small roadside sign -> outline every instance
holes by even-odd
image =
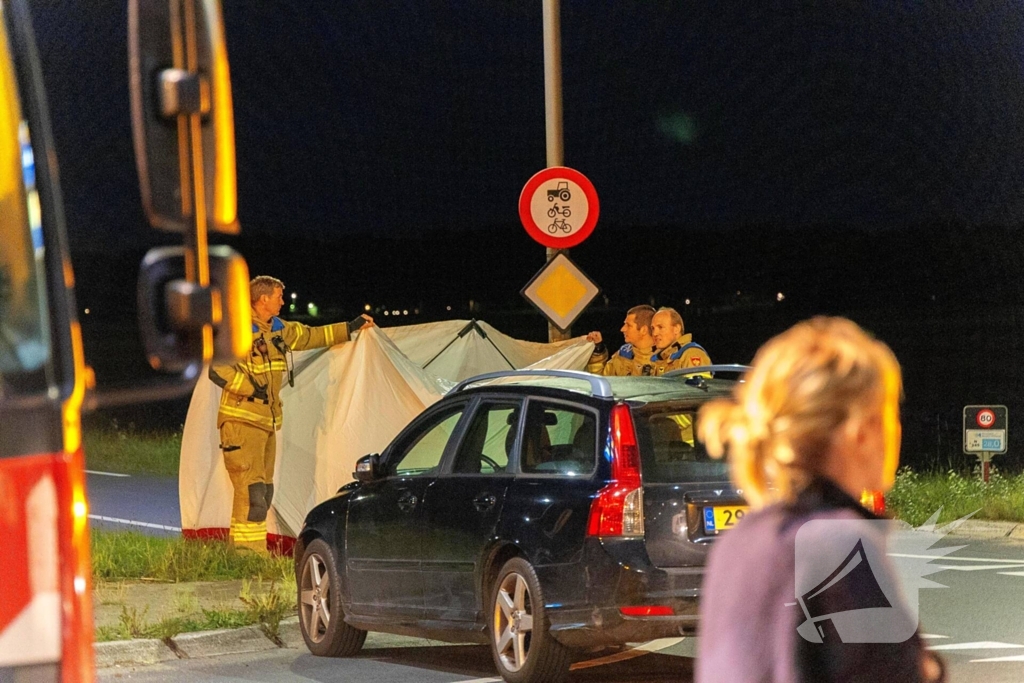
[[[555,249],[567,249],[582,243],[593,231],[599,216],[599,203],[596,190],[588,178],[574,169],[559,166],[547,168],[537,173],[528,180],[521,193],[519,201],[519,213],[521,221],[528,234],[543,246]]]
[[[544,266],[540,270],[522,290],[522,295],[562,331],[568,330],[583,311],[600,292],[600,288],[594,283],[563,253],[559,253]]]
[[[964,452],[968,454],[978,454],[987,453],[991,455],[1002,454],[1007,451],[1008,433],[1008,420],[1007,407],[1000,405],[970,405],[963,408]]]

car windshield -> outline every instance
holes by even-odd
[[[728,482],[728,464],[723,460],[714,460],[709,456],[701,443],[695,440],[696,410],[668,408],[662,409],[648,407],[641,411],[634,411],[634,422],[640,447],[642,468],[645,483],[708,482]]]
[[[49,355],[46,302],[43,293],[43,250],[38,195],[35,189],[34,164],[28,126],[22,117],[15,74],[4,32],[0,23],[0,375],[5,391],[24,384],[27,376],[43,368]]]

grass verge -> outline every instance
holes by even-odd
[[[938,510],[942,509],[938,522],[944,524],[975,512],[974,519],[1024,522],[1024,474],[1013,476],[1004,476],[993,468],[988,485],[983,483],[977,471],[967,475],[952,471],[945,473],[918,473],[904,467],[897,474],[895,485],[886,497],[887,510],[895,517],[915,526],[922,524]]]
[[[175,614],[153,622],[147,619],[148,607],[144,607],[140,613],[138,607],[123,605],[116,625],[102,626],[97,629],[95,638],[98,642],[142,638],[170,639],[181,633],[242,627],[256,624],[260,625],[268,637],[279,643],[279,626],[282,619],[296,612],[296,592],[294,576],[290,571],[281,577],[270,580],[259,579],[244,582],[239,598],[247,607],[240,609],[200,607],[195,597],[184,597],[175,602]]]
[[[128,474],[145,474],[159,476],[178,476],[181,442],[181,433],[144,432],[137,430],[130,424],[124,428],[114,420],[107,426],[88,425],[83,433],[86,464],[87,469]]]
[[[267,557],[248,552],[238,552],[223,541],[195,541],[178,538],[151,537],[134,532],[107,532],[93,529],[91,536],[93,575],[95,579],[105,581],[140,579],[173,582],[248,579],[255,577],[286,577],[293,573],[293,560],[289,557]]]

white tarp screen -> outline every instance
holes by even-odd
[[[296,353],[295,387],[284,386],[281,394],[285,416],[282,430],[278,432],[274,501],[268,523],[269,532],[293,537],[311,507],[333,495],[338,488],[351,480],[356,460],[364,454],[379,452],[417,415],[443,395],[458,380],[486,372],[531,366],[539,368],[584,369],[594,347],[583,338],[547,344],[516,340],[479,321],[479,330],[467,329],[472,323],[464,320],[382,329],[375,327],[357,335],[356,341],[327,349]],[[179,476],[179,495],[183,530],[226,529],[230,522],[232,487],[220,453],[216,417],[221,390],[204,374],[195,388],[184,427]]]

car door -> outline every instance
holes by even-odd
[[[421,507],[427,488],[436,478],[452,437],[456,434],[467,404],[460,403],[429,412],[407,429],[385,453],[381,466],[385,476],[362,486],[349,504],[345,540],[346,574],[351,613],[376,617],[399,615],[420,618],[423,608],[423,590],[419,569],[422,533]]]
[[[484,398],[478,402],[445,473],[428,486],[423,504],[424,527],[421,569],[423,577],[425,615],[427,619],[473,621],[477,619],[481,603],[477,596],[478,565],[487,546],[494,538],[506,491],[514,478],[508,467],[518,431],[521,401],[514,398]]]

